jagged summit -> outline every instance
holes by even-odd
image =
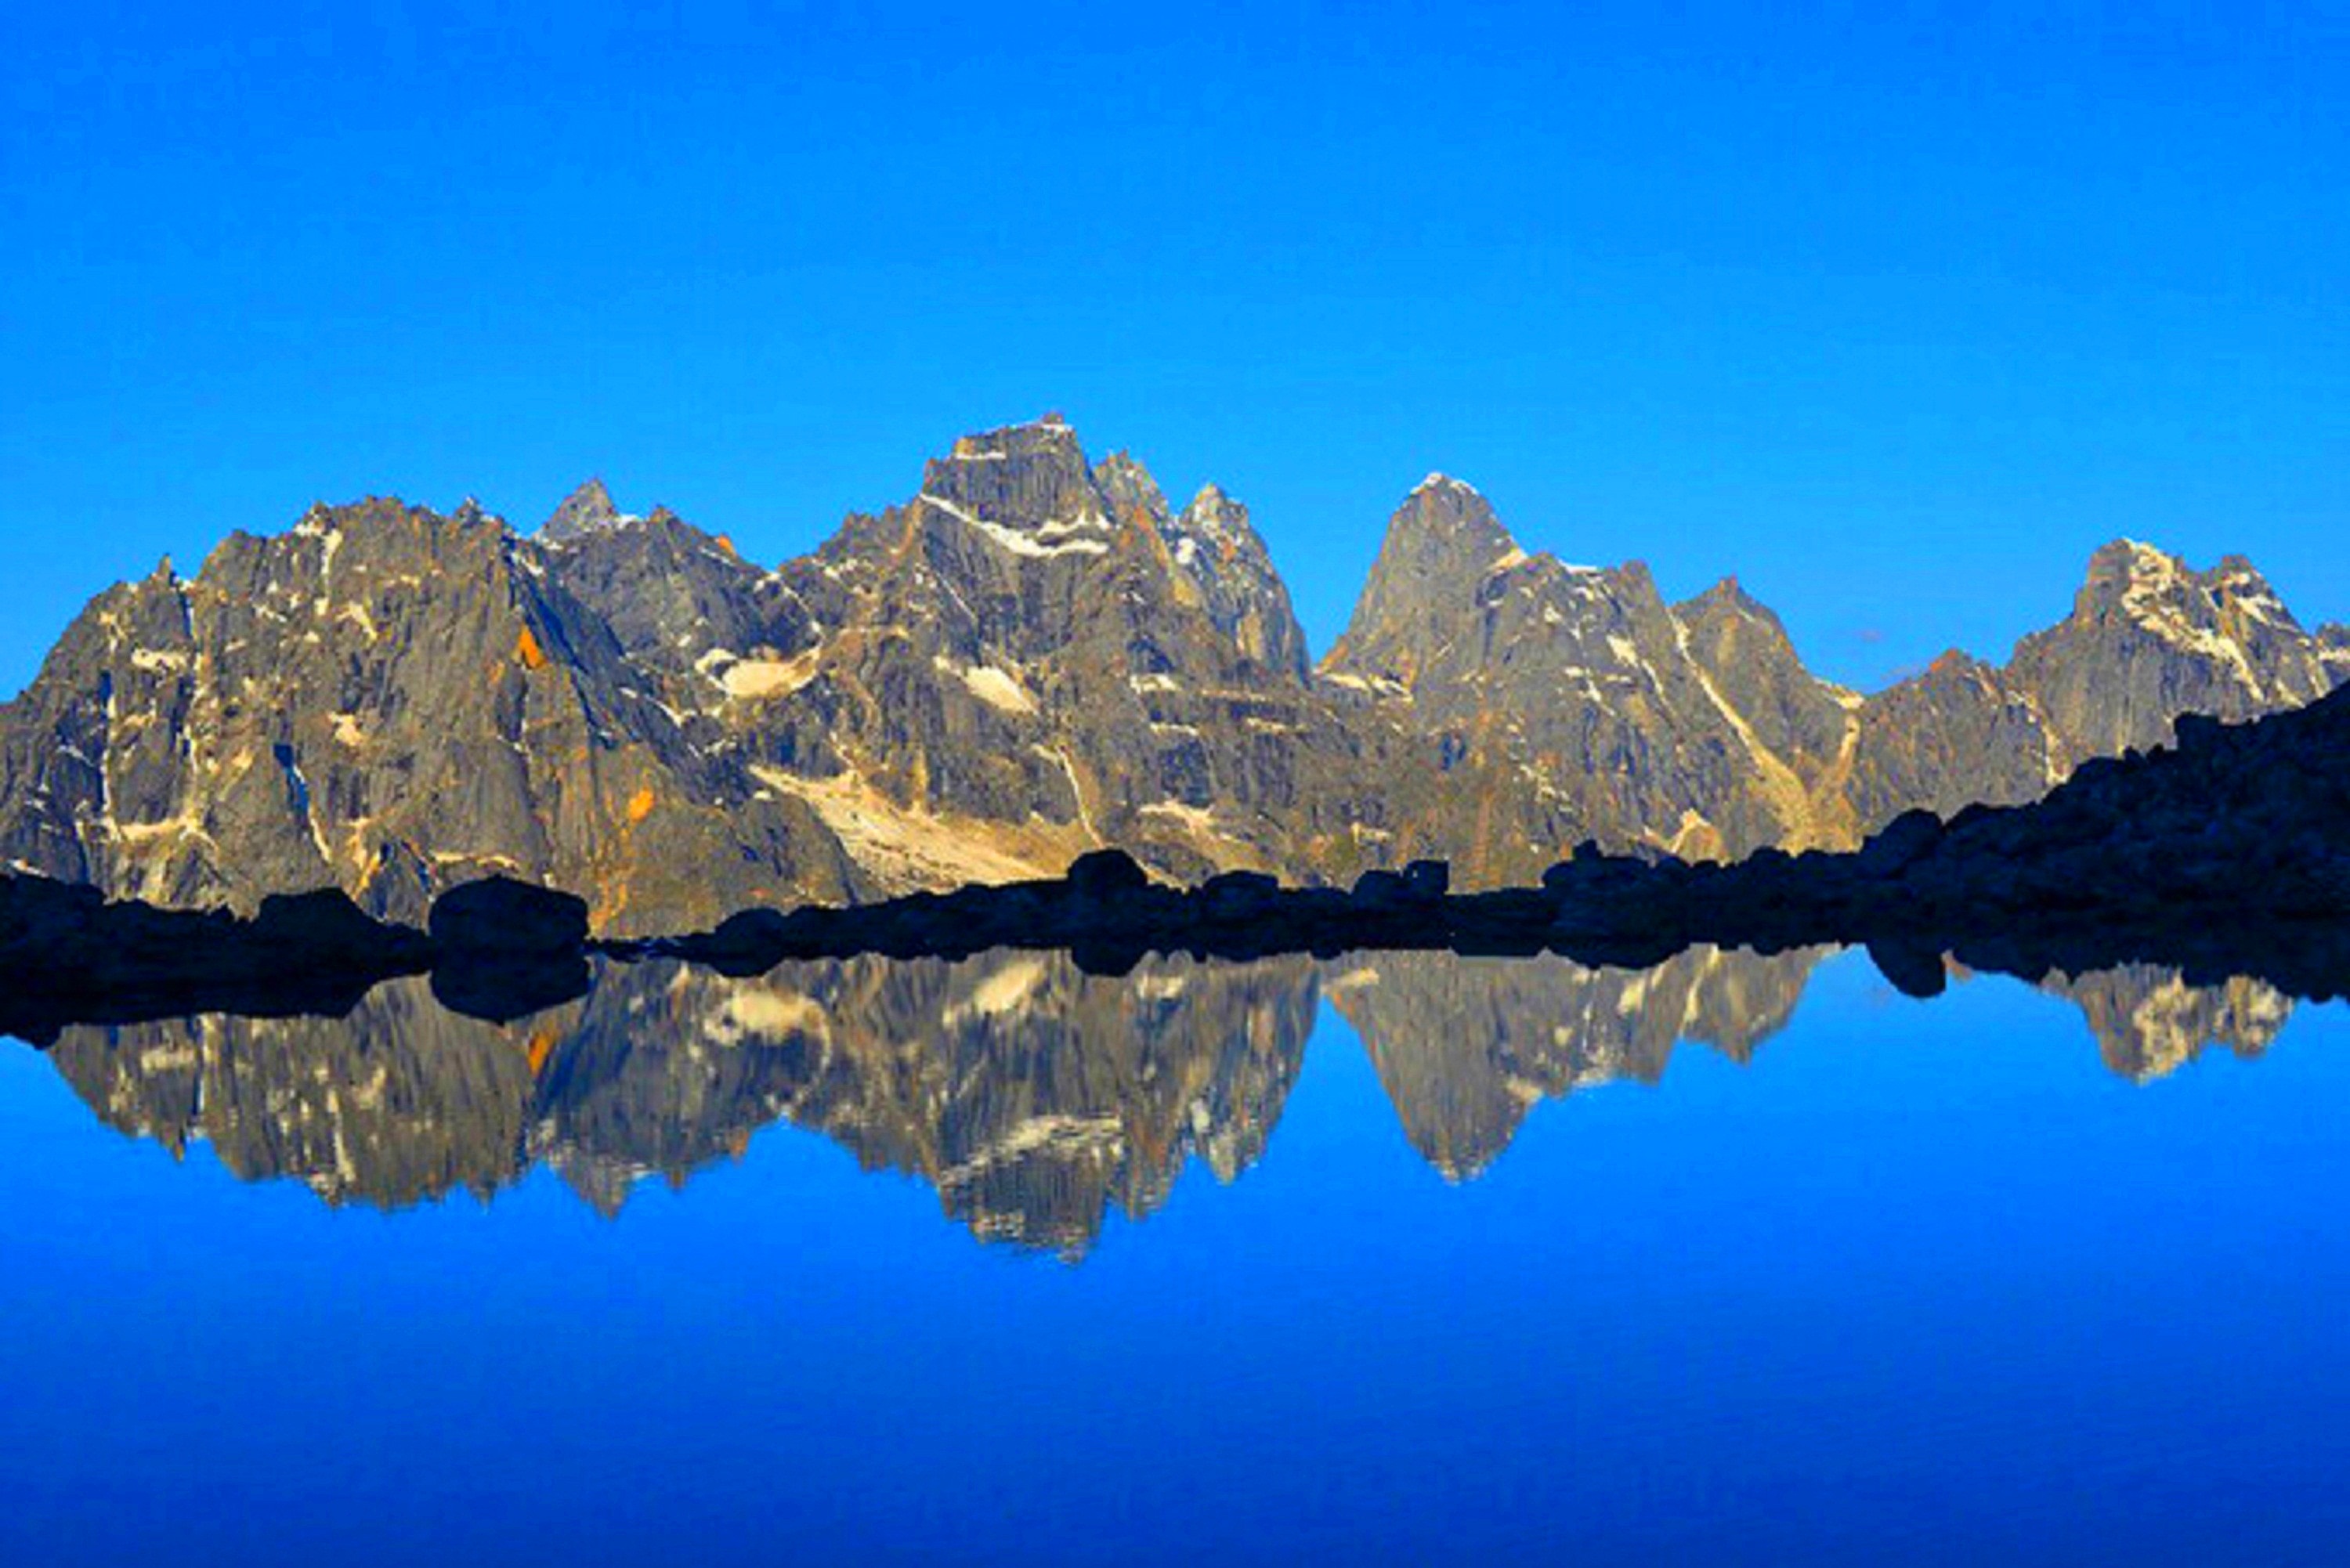
[[[1735,609],[1742,613],[1776,616],[1768,607],[1748,592],[1736,574],[1726,574],[1686,603],[1686,607],[1718,606]]]
[[[2196,570],[2179,556],[2141,541],[2122,537],[2100,547],[2090,556],[2075,610],[2084,614],[2116,608],[2137,614],[2169,606],[2193,615],[2209,608],[2232,607],[2253,618],[2293,620],[2270,584],[2249,559],[2240,554],[2227,554],[2210,570]]]
[[[507,522],[503,515],[486,507],[477,497],[468,494],[447,514],[450,521],[462,526],[487,524],[504,532]]]
[[[1107,547],[1101,536],[1110,529],[1103,495],[1074,430],[1055,417],[961,437],[946,455],[927,462],[917,504],[979,527],[998,545],[1022,554],[1094,554]]]
[[[2230,555],[2208,572],[2193,569],[2180,557],[2139,541],[2121,538],[2094,552],[2068,618],[2018,642],[2009,676],[2032,693],[2046,720],[2064,739],[2059,765],[2066,768],[2089,756],[2159,744],[2178,711],[2205,712],[2234,721],[2309,701],[2331,690],[2339,676],[2321,640],[2306,632],[2249,560]]]
[[[538,536],[551,543],[563,543],[594,532],[619,525],[626,519],[615,504],[602,478],[593,476],[569,493],[540,528]]]
[[[1144,465],[1123,449],[1113,452],[1093,467],[1094,478],[1109,504],[1111,516],[1122,521],[1138,514],[1156,525],[1163,526],[1170,517],[1169,504],[1160,486]]]
[[[1348,627],[1324,662],[1326,669],[1395,675],[1398,655],[1413,663],[1448,606],[1495,571],[1528,559],[1484,497],[1471,487],[1432,475],[1408,495],[1392,515]]]
[[[1212,483],[1203,485],[1180,515],[1161,524],[1176,566],[1197,585],[1212,621],[1246,656],[1266,669],[1302,681],[1307,675],[1311,660],[1304,632],[1295,615],[1288,594],[1245,505]]]

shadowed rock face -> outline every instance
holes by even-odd
[[[1758,746],[1786,762],[1810,793],[1833,792],[1833,775],[1853,728],[1850,716],[1860,700],[1853,693],[1811,677],[1777,615],[1745,592],[1732,576],[1674,609],[1685,632],[1687,647],[1731,711],[1736,713]],[[1844,824],[1826,830],[1846,837]]]
[[[1653,846],[1686,856],[1739,857],[1762,846],[1846,848],[1907,809],[2029,802],[2085,761],[2159,743],[2182,712],[2241,719],[2308,703],[2350,675],[2337,630],[2305,632],[2246,562],[2232,556],[2205,574],[2146,545],[2125,542],[2097,551],[2071,617],[2022,642],[2004,669],[1953,651],[1918,675],[1866,699],[1809,675],[1774,616],[1730,580],[1679,606],[1665,606],[1643,566],[1575,567],[1523,550],[1473,489],[1432,474],[1396,514],[1348,629],[1322,666],[1327,679],[1361,689],[1403,730],[1436,735],[1451,760],[1502,764],[1505,779],[1444,842],[1473,884],[1529,879],[1523,861],[1489,856],[1480,835],[1535,797],[1560,803],[1560,815],[1611,850]]]
[[[581,892],[599,933],[688,929],[749,904],[820,901],[1055,874],[1083,850],[1115,843],[1175,880],[1244,867],[1310,883],[1434,855],[1469,888],[1526,882],[1575,843],[1722,857],[1767,845],[1846,846],[1906,808],[2031,799],[2086,759],[2154,742],[2182,711],[2241,717],[2308,701],[2350,674],[2350,631],[2304,631],[2241,560],[2200,573],[2139,544],[2100,550],[2070,616],[1998,667],[1957,656],[1866,700],[1810,676],[1774,616],[1732,582],[1669,606],[1643,566],[1578,567],[1524,551],[1473,488],[1431,475],[1395,514],[1348,629],[1317,670],[1248,510],[1211,484],[1178,514],[1143,465],[1123,452],[1090,462],[1069,426],[1051,418],[962,438],[901,506],[850,518],[815,555],[768,571],[666,510],[630,514],[591,481],[527,540],[471,504],[446,516],[387,500],[314,509],[283,535],[228,539],[190,580],[169,569],[100,595],[64,633],[31,689],[0,711],[0,863],[172,905],[253,909],[264,893],[340,887],[371,912],[414,922],[439,890],[495,870]]]
[[[728,720],[772,788],[826,812],[889,885],[904,888],[1055,872],[1081,849],[1114,841],[1170,875],[1193,877],[1221,867],[1315,864],[1315,839],[1383,815],[1375,792],[1352,767],[1361,745],[1297,678],[1292,653],[1303,642],[1253,533],[1236,507],[1195,509],[1179,527],[1147,474],[1127,459],[1091,468],[1067,426],[1050,421],[969,437],[927,468],[922,491],[906,505],[849,522],[816,556],[784,571],[825,629],[791,690],[734,706]]]
[[[541,528],[540,537],[551,543],[565,543],[615,530],[629,519],[620,513],[600,476],[586,481],[566,499]]]
[[[1329,680],[1367,691],[1397,726],[1431,738],[1450,766],[1486,764],[1492,774],[1451,833],[1470,882],[1527,881],[1562,848],[1544,813],[1613,847],[1648,843],[1690,855],[1739,854],[1759,844],[1822,837],[1796,764],[1763,744],[1696,652],[1690,628],[1664,601],[1644,566],[1588,568],[1523,552],[1476,491],[1432,474],[1396,514],[1350,626],[1322,667]],[[1717,615],[1709,618],[1710,650],[1728,659],[1770,639],[1765,625],[1742,639]],[[1757,671],[1752,693],[1774,711],[1773,728],[1785,732],[1789,708],[1810,718],[1804,701]],[[1812,680],[1817,701],[1835,706],[1834,691]]]
[[[2331,680],[2338,685],[2350,677],[2350,625],[2337,624],[2325,625],[2316,633],[2321,659]]]

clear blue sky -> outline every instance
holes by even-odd
[[[1063,409],[1097,451],[1130,446],[1178,493],[1214,477],[1253,505],[1319,649],[1339,628],[1392,505],[1430,467],[1478,483],[1527,544],[1585,561],[1646,557],[1674,594],[1732,570],[1781,611],[1823,672],[1869,684],[1954,642],[1992,654],[2064,609],[2089,548],[2124,532],[2191,554],[2251,553],[2306,620],[2350,616],[2350,10],[2150,4],[2097,7],[1572,8],[1556,6],[956,7],[568,5],[490,23],[439,7],[17,7],[0,68],[0,482],[8,531],[0,684],[13,690],[84,597],[170,551],[188,568],[227,530],[283,528],[311,501],[388,491],[446,507],[468,493],[527,524],[592,471],[636,508],[662,501],[770,561],[812,547],[846,513],[908,497],[924,458],[962,431]]]

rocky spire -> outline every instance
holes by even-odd
[[[2064,742],[2065,766],[2089,756],[2157,745],[2168,739],[2171,719],[2181,710],[2240,720],[2273,708],[2305,703],[2330,690],[2337,678],[2317,640],[2304,631],[2258,572],[2241,556],[2229,556],[2210,571],[2196,571],[2180,558],[2144,543],[2122,538],[2095,551],[2068,618],[2021,640],[2006,672],[2012,683],[2031,695]]]
[[[1527,558],[1483,496],[1466,483],[1433,472],[1416,487],[1394,514],[1347,629],[1326,660],[1332,668],[1379,674],[1398,655],[1409,659],[1425,639],[1453,620],[1460,607],[1472,602],[1479,585],[1490,574]]]
[[[1154,524],[1164,525],[1170,515],[1169,504],[1161,489],[1146,467],[1124,450],[1111,453],[1093,468],[1093,478],[1111,505],[1112,517],[1123,521],[1138,510]]]
[[[1245,507],[1214,483],[1203,486],[1180,516],[1161,523],[1174,565],[1198,586],[1211,619],[1246,656],[1268,669],[1302,680],[1309,670],[1306,644],[1285,587]]]
[[[539,533],[546,541],[560,543],[619,524],[623,519],[601,478],[593,476],[572,492],[546,520]]]
[[[1038,533],[1047,524],[1107,528],[1106,501],[1073,429],[1055,414],[1041,420],[961,437],[948,454],[926,463],[921,499],[933,506],[977,522],[1026,533]]]

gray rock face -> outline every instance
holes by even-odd
[[[2333,623],[2321,628],[2316,634],[2320,656],[2335,685],[2350,678],[2350,625]]]
[[[1211,623],[1246,656],[1275,678],[1284,674],[1301,682],[1308,677],[1309,660],[1305,635],[1294,614],[1288,594],[1251,521],[1247,508],[1213,484],[1203,487],[1180,516],[1159,523],[1178,569],[1196,585]]]
[[[2003,670],[1954,651],[1918,675],[1866,699],[1810,676],[1775,617],[1729,580],[1684,605],[1664,607],[1642,567],[1575,568],[1522,551],[1473,489],[1432,474],[1397,514],[1348,629],[1322,665],[1326,679],[1363,690],[1407,732],[1435,734],[1449,758],[1502,763],[1501,798],[1477,801],[1474,822],[1489,824],[1531,798],[1555,799],[1567,821],[1610,850],[1668,849],[1685,856],[1739,857],[1764,845],[1845,848],[1906,809],[2030,801],[2085,760],[2159,743],[2182,711],[2241,718],[2306,703],[2350,677],[2340,632],[2305,632],[2248,564],[2233,556],[2205,574],[2147,546],[2123,541],[2097,552],[2071,618],[2023,641]],[[1455,819],[1445,846],[1478,881],[1525,880],[1524,867],[1492,864],[1466,821]]]
[[[557,508],[541,528],[540,538],[550,543],[570,542],[619,526],[625,521],[635,521],[620,514],[601,477],[594,477],[582,483]]]
[[[735,753],[779,796],[804,800],[837,827],[875,881],[891,889],[1055,874],[1080,851],[1115,842],[1166,874],[1191,879],[1222,867],[1321,870],[1359,857],[1358,827],[1378,832],[1392,807],[1362,759],[1367,744],[1295,671],[1301,637],[1258,538],[1237,506],[1197,508],[1173,520],[1149,475],[1123,455],[1090,466],[1068,426],[1049,420],[965,438],[930,465],[915,499],[875,516],[854,516],[812,557],[785,566],[780,580],[810,616],[808,638],[774,634],[772,657],[711,668],[693,706],[718,719]]]
[[[1118,844],[1159,876],[1189,882],[1236,868],[1346,886],[1365,870],[1443,857],[1465,888],[1526,883],[1586,838],[1612,851],[1732,857],[1763,846],[1845,847],[1907,808],[2032,799],[2085,759],[2158,743],[2181,711],[2239,717],[2303,701],[2350,677],[2350,630],[2304,631],[2244,562],[2198,573],[2143,545],[2100,550],[2070,618],[2023,642],[2004,669],[1958,655],[1866,700],[1809,675],[1776,617],[1731,582],[1669,606],[1639,564],[1596,569],[1524,552],[1473,488],[1433,475],[1398,509],[1347,633],[1315,670],[1274,566],[1244,507],[1211,485],[1178,514],[1144,466],[1121,452],[1092,463],[1066,422],[1049,418],[958,440],[904,504],[848,520],[816,554],[769,571],[666,510],[628,514],[592,480],[527,540],[470,504],[447,516],[388,500],[313,510],[284,535],[231,537],[190,580],[165,567],[92,600],[0,722],[0,863],[168,904],[253,909],[265,892],[341,887],[371,913],[411,921],[453,883],[497,872],[579,891],[602,934],[704,928],[736,908],[1055,875],[1082,851]]]
[[[1779,618],[1742,588],[1735,577],[1727,577],[1701,595],[1675,607],[1673,613],[1685,631],[1687,649],[1762,752],[1782,760],[1811,794],[1833,789],[1831,775],[1855,730],[1853,715],[1862,703],[1858,694],[1817,679],[1807,670]]]
[[[666,925],[694,905],[714,916],[743,902],[824,888],[846,896],[858,877],[836,837],[798,802],[760,798],[738,763],[694,745],[629,661],[610,627],[556,580],[541,550],[470,506],[446,517],[390,501],[313,510],[287,535],[231,537],[190,581],[166,571],[99,597],[68,631],[30,689],[0,712],[0,857],[46,874],[168,904],[224,904],[248,913],[266,892],[340,886],[370,912],[419,924],[438,890],[493,871],[555,883],[588,895],[603,929]]]
[[[2151,545],[2121,540],[2096,552],[2070,618],[2022,641],[2008,671],[2010,680],[2034,699],[2060,745],[2059,765],[2067,770],[2088,758],[2164,743],[2178,713],[2193,711],[2234,722],[2308,702],[2330,691],[2339,679],[2320,640],[2304,631],[2248,561],[2229,556],[2210,572],[2196,572]]]
[[[2012,805],[2036,798],[2063,775],[2058,760],[2060,743],[2051,734],[2041,710],[1997,669],[1955,650],[1937,659],[1927,670],[1868,699],[1858,710],[1852,761],[1844,787],[1854,818],[1863,829],[1873,829],[1909,808],[1923,807],[1946,815],[1970,803]]]
[[[704,533],[662,507],[564,537],[546,554],[546,564],[567,591],[603,619],[632,665],[669,682],[739,660],[784,659],[812,646],[817,636],[812,616],[781,578],[743,561],[728,542]],[[551,522],[541,537],[558,537]]]
[[[1646,566],[1576,567],[1519,548],[1481,494],[1459,482],[1431,474],[1397,513],[1348,629],[1322,665],[1326,679],[1366,691],[1399,728],[1433,738],[1448,765],[1482,763],[1492,772],[1475,805],[1478,819],[1516,840],[1504,854],[1490,844],[1451,845],[1478,881],[1526,880],[1565,846],[1523,809],[1544,802],[1580,836],[1617,848],[1642,845],[1698,856],[1738,855],[1763,843],[1813,843],[1835,836],[1809,784],[1836,755],[1849,721],[1843,694],[1803,673],[1773,617],[1730,587],[1679,611],[1666,605]],[[1761,720],[1750,719],[1731,692],[1742,692]]]

